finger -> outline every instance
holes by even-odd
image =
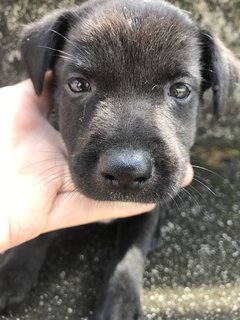
[[[143,204],[135,203],[113,202],[98,202],[87,198],[77,192],[64,192],[58,195],[53,207],[51,214],[49,216],[45,231],[50,231],[67,227],[75,226],[81,224],[85,224],[106,219],[122,218],[147,212],[153,210],[156,204]],[[181,186],[185,187],[191,183],[194,173],[191,164],[188,164],[186,172],[181,182]],[[75,190],[74,185],[68,184],[68,188],[70,188],[71,185],[71,191]],[[70,189],[65,188],[61,189],[63,190],[70,191]]]
[[[105,220],[128,217],[128,216],[135,215],[150,211],[154,209],[156,205],[154,204],[125,203],[123,202],[103,202],[92,200],[76,192],[74,193],[65,193],[58,195],[55,202],[51,212],[49,216],[45,231],[46,232],[63,228],[96,222],[100,220]]]
[[[10,238],[10,234],[9,219],[8,214],[5,209],[4,203],[1,201],[0,218],[0,254],[2,253],[10,247],[10,242],[11,242]]]
[[[32,81],[29,79],[25,80],[15,86],[18,89],[21,96],[20,102],[24,104],[26,108],[31,107],[35,107],[42,115],[46,116],[49,112],[52,106],[52,95],[53,87],[52,72],[48,71],[45,76],[45,77],[42,94],[38,96],[35,91]]]
[[[51,187],[34,183],[36,181],[31,177],[22,177],[14,180],[14,184],[10,183],[6,185],[7,189],[11,184],[11,193],[7,195],[5,194],[4,200],[1,204],[0,225],[0,252],[9,248],[13,247],[36,237],[40,234],[44,232],[45,226],[47,222],[47,218],[53,204],[56,193],[55,187]],[[10,198],[14,195],[14,201]]]
[[[184,187],[188,186],[192,181],[194,174],[194,172],[191,164],[189,163],[186,170],[185,174],[181,181],[181,186]]]

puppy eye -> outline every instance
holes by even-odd
[[[68,81],[68,85],[71,91],[75,93],[82,93],[89,92],[91,91],[91,87],[89,83],[89,82],[84,79],[80,78],[72,78]]]
[[[177,99],[182,99],[182,100],[187,98],[191,93],[191,87],[188,85],[184,83],[174,83],[170,88],[169,95]]]

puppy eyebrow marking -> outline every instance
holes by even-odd
[[[175,75],[176,78],[192,78],[192,74],[187,71],[179,70],[181,71],[177,71]]]
[[[88,78],[92,78],[95,76],[96,76],[97,71],[94,67],[94,66],[90,64],[90,62],[86,59],[80,59],[79,57],[75,57],[75,59],[74,60],[70,59],[69,60],[65,59],[70,62],[69,63],[67,67],[68,68],[68,72],[74,74],[80,74]]]
[[[176,73],[172,75],[169,75],[168,80],[171,81],[185,79],[189,79],[193,81],[196,81],[197,79],[198,78],[191,73],[187,71],[179,70],[180,71],[176,71]]]

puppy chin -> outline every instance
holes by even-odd
[[[112,207],[113,212],[118,212],[122,211],[126,212],[126,216],[128,216],[129,212],[132,215],[136,215],[144,213],[150,212],[156,208],[157,204],[154,203],[150,204],[146,204],[131,202],[120,202],[114,201],[116,202],[109,202],[108,205]],[[100,224],[108,224],[113,222],[117,219],[107,219],[99,221]]]

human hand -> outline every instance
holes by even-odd
[[[153,209],[155,204],[141,204],[114,202],[101,202],[92,200],[77,192],[71,179],[68,166],[65,146],[60,134],[50,125],[46,119],[49,110],[51,87],[51,74],[47,73],[43,93],[40,97],[36,96],[31,81],[26,80],[14,86],[0,89],[0,134],[1,138],[0,145],[0,162],[0,252],[36,237],[41,233],[77,225],[109,219],[119,218],[142,213]],[[192,168],[189,164],[188,171],[182,182],[182,186],[188,185],[192,179]]]

